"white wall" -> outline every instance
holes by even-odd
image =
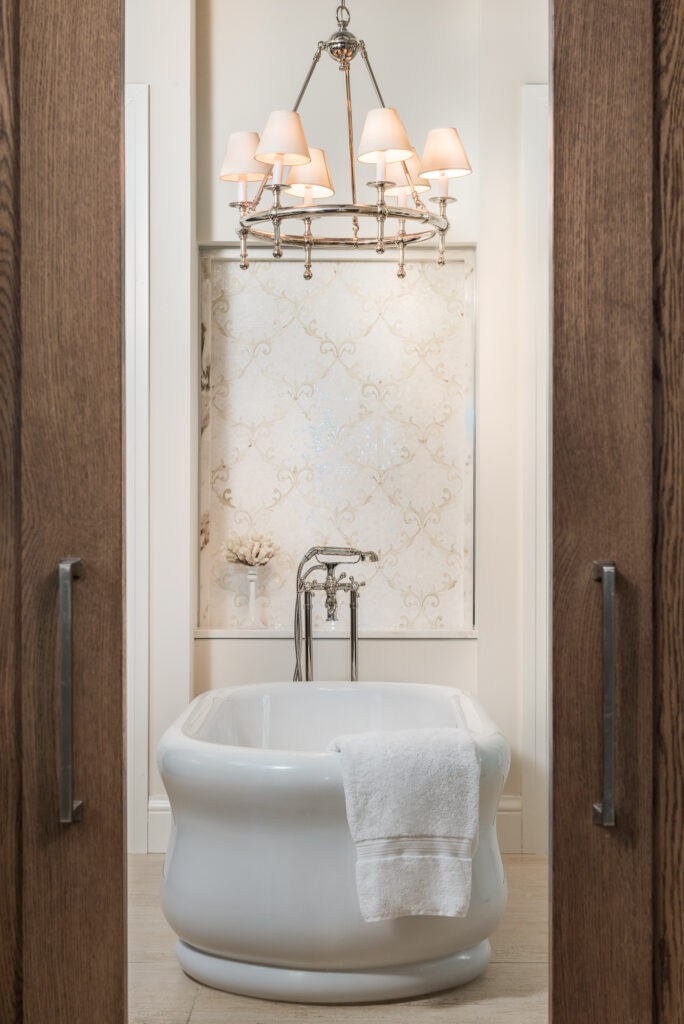
[[[476,569],[478,639],[479,698],[512,741],[515,754],[505,792],[522,794],[522,754],[523,654],[522,642],[523,560],[522,525],[523,499],[523,410],[535,395],[522,388],[523,341],[521,327],[523,279],[523,250],[521,234],[521,85],[547,81],[547,0],[480,0],[479,93],[480,156],[477,174],[480,197],[480,217],[478,238],[478,425]]]
[[[149,753],[148,748],[149,724],[149,312],[149,90],[147,85],[126,85],[125,94],[125,288],[126,480],[126,684],[127,700],[127,829],[129,851],[139,853],[147,851]]]
[[[506,793],[521,794],[522,620],[521,444],[520,195],[521,85],[547,81],[547,0],[430,0],[417,20],[415,3],[403,0],[351,4],[351,29],[365,40],[386,103],[397,107],[413,143],[421,148],[428,127],[455,123],[468,151],[474,174],[451,187],[460,202],[451,208],[450,242],[476,241],[478,248],[478,358],[476,571],[477,677],[462,680],[483,702],[513,743],[514,757]],[[229,207],[236,187],[217,179],[227,135],[238,129],[261,130],[270,109],[293,102],[319,38],[325,38],[334,28],[334,3],[322,5],[319,0],[297,0],[297,17],[284,15],[278,0],[258,0],[249,7],[250,24],[259,24],[259,51],[264,57],[255,74],[251,49],[230,43],[242,9],[236,0],[198,0],[198,237],[206,244],[234,239],[235,213]],[[323,55],[300,110],[309,143],[325,147],[338,196],[348,196],[343,78],[332,61]],[[376,103],[361,60],[352,65],[355,135],[358,140],[365,110]],[[198,686],[221,685],[222,679],[198,675]],[[434,660],[453,657],[447,647],[439,646]],[[357,164],[363,182],[366,170]]]
[[[253,0],[248,7],[233,0],[197,0],[196,97],[196,232],[194,224],[193,145],[193,0],[130,0],[127,13],[127,82],[150,82],[151,166],[151,338],[150,753],[153,761],[157,740],[192,692],[246,678],[276,660],[278,674],[290,675],[291,657],[282,641],[264,642],[261,654],[252,641],[207,636],[194,642],[197,677],[193,684],[192,628],[195,614],[196,462],[196,242],[215,244],[234,240],[233,186],[217,181],[223,149],[230,130],[262,128],[269,110],[293,103],[318,41],[333,31],[335,2],[300,0],[286,9],[278,0]],[[476,567],[476,639],[437,641],[424,665],[441,666],[446,660],[463,675],[460,682],[480,699],[512,742],[514,757],[506,789],[512,828],[509,847],[520,843],[519,799],[523,791],[523,513],[525,500],[523,410],[534,397],[525,391],[521,318],[521,86],[547,80],[547,0],[431,0],[419,10],[408,0],[351,0],[351,29],[365,39],[386,102],[397,107],[414,145],[421,148],[428,127],[455,123],[469,152],[474,174],[455,183],[450,241],[477,243],[478,353]],[[300,111],[310,144],[325,146],[339,197],[348,196],[343,77],[324,54]],[[361,64],[352,71],[357,140],[366,108],[376,103]],[[161,783],[151,765],[150,805],[163,808]],[[364,169],[357,163],[357,179],[363,189]],[[410,641],[394,641],[402,652]]]
[[[126,83],[149,84],[150,152],[150,287],[149,496],[150,518],[149,555],[149,790],[152,797],[164,794],[155,761],[156,742],[163,731],[187,704],[193,689],[192,629],[194,625],[194,554],[196,534],[196,463],[194,442],[196,413],[197,257],[194,206],[194,169],[196,148],[194,135],[195,79],[194,0],[131,0],[126,6]]]

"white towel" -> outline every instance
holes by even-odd
[[[466,728],[424,728],[343,735],[332,741],[328,748],[340,753],[348,823],[357,850],[356,879],[360,909],[365,921],[377,921],[412,915],[466,916],[470,905],[472,865],[478,834],[480,765],[476,745]]]

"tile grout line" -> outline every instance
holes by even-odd
[[[200,991],[199,987],[197,987],[195,992],[188,1016],[186,1020],[185,1024],[191,1024],[191,1020],[194,1010]]]

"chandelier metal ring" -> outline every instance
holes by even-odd
[[[425,230],[411,233],[398,232],[394,235],[383,235],[384,245],[408,244],[414,242],[431,240],[440,231],[444,231],[449,227],[446,218],[426,210],[420,211],[409,208],[387,206],[385,213],[385,218],[422,223],[429,225]],[[281,222],[293,220],[312,221],[331,216],[349,216],[366,217],[377,221],[378,209],[374,204],[321,204],[314,207],[281,207],[276,219]],[[306,230],[302,235],[280,233],[281,244],[300,246],[310,245],[314,248],[341,247],[378,247],[377,235],[370,237],[346,236],[311,236],[307,238]],[[245,215],[240,222],[249,230],[250,236],[273,241],[276,233],[260,230],[258,226],[274,219],[271,209],[265,209]]]

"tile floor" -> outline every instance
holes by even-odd
[[[198,985],[184,974],[175,960],[175,937],[164,919],[159,905],[158,892],[163,857],[159,855],[131,855],[129,859],[129,1024],[293,1024],[299,1022],[394,1024],[501,1024],[547,1024],[547,984],[548,962],[547,925],[547,861],[545,857],[504,856],[509,888],[509,905],[502,924],[492,937],[493,959],[484,975],[463,987],[403,1003],[389,1003],[360,1006],[309,1006],[269,1002],[231,995]]]

